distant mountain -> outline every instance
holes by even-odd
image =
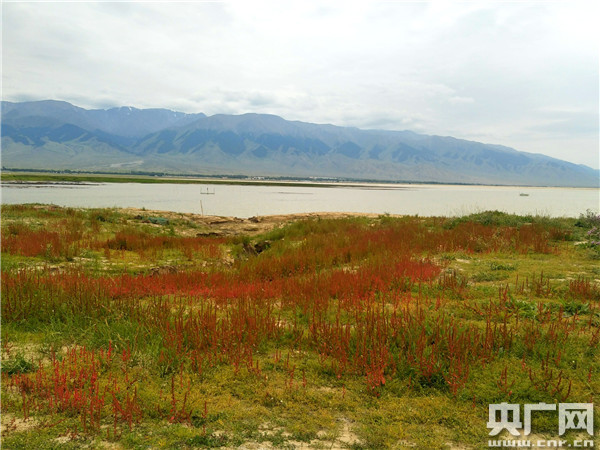
[[[185,125],[206,115],[201,113],[197,114],[188,114],[162,109],[146,109],[142,110],[131,107],[124,107],[107,109],[87,110],[62,101],[48,100],[44,101],[15,103],[2,101],[2,121],[16,125],[27,126],[36,120],[48,124],[72,124],[89,131],[98,131],[126,138],[139,138],[151,133],[167,128]]]
[[[29,168],[119,171],[139,170],[195,174],[228,174],[307,177],[312,176],[398,181],[414,181],[599,187],[600,171],[538,154],[520,152],[511,148],[446,137],[423,135],[407,131],[366,130],[285,120],[279,116],[260,114],[222,115],[187,114],[163,109],[140,109],[125,107],[102,110],[86,110],[62,101],[47,101],[18,103],[2,102],[2,166],[12,168]]]

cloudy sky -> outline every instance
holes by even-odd
[[[360,127],[415,131],[495,143],[599,168],[599,46],[597,2],[444,2],[424,3],[289,1],[265,2],[255,0],[223,3],[154,3],[2,2],[2,65],[3,99],[11,101],[59,99],[87,108],[105,108],[117,106],[160,107],[207,114],[256,112],[277,114],[287,119]]]

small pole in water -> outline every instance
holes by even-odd
[[[202,200],[200,200],[201,214],[203,216],[204,216],[203,209]]]

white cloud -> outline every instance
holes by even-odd
[[[290,119],[371,128],[382,127],[485,140],[529,151],[538,151],[598,168],[598,31],[595,23],[598,9],[594,2],[457,2],[407,3],[357,2],[239,2],[215,3],[3,3],[3,95],[5,100],[63,99],[87,108],[129,105],[140,107],[165,107],[189,112],[222,113],[266,112]]]
[[[473,98],[469,97],[454,96],[447,100],[451,103],[458,104],[465,104],[474,103],[475,101]]]

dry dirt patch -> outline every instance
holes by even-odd
[[[331,212],[303,213],[279,215],[256,216],[248,218],[241,218],[226,216],[211,216],[189,213],[185,213],[151,210],[145,210],[134,208],[123,208],[123,212],[133,217],[140,216],[158,216],[172,221],[179,220],[186,220],[207,230],[198,234],[212,235],[216,235],[261,234],[294,221],[312,219],[337,219],[353,217],[359,217],[378,218],[379,214],[357,213],[343,213]]]

